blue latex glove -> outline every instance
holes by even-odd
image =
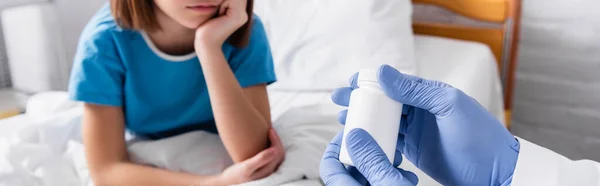
[[[459,90],[440,82],[422,79],[414,76],[402,74],[392,67],[385,65],[378,70],[379,83],[386,94],[393,99],[404,104],[397,145],[397,149],[410,161],[420,169],[438,182],[444,185],[510,185],[516,164],[520,147],[517,139],[493,116],[475,100]],[[356,83],[357,73],[351,79],[351,86],[337,89],[331,97],[337,105],[348,106],[351,91],[357,87]],[[347,111],[345,110],[339,113],[339,121],[344,124]]]
[[[366,185],[366,181],[372,185],[379,186],[403,185],[410,186],[415,186],[419,180],[414,173],[399,169],[392,165],[383,151],[378,145],[372,136],[362,129],[354,129],[348,133],[346,139],[347,145],[347,149],[352,161],[358,167],[350,167],[347,169],[339,160],[339,154],[343,131],[337,134],[328,146],[320,164],[320,171],[321,177],[326,185],[331,186],[353,186]],[[401,156],[395,158],[395,164],[401,164]]]

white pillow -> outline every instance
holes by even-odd
[[[412,7],[410,0],[256,0],[255,5],[255,12],[263,21],[269,39],[273,54],[278,81],[269,88],[273,90],[328,90],[347,85],[348,79],[352,74],[363,68],[373,68],[378,67],[382,64],[389,64],[408,74],[417,74],[417,65],[414,59],[413,42],[414,42],[411,24]]]

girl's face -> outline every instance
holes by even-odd
[[[213,17],[218,13],[219,6],[223,3],[224,0],[153,0],[158,9],[175,21],[185,27],[189,29],[195,29]]]

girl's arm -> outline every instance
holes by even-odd
[[[210,97],[211,104],[218,131],[223,143],[234,162],[239,162],[248,159],[267,147],[268,139],[268,131],[270,127],[270,111],[265,83],[244,88],[240,85],[222,51],[223,44],[235,31],[248,22],[250,17],[246,11],[248,0],[225,0],[220,8],[219,16],[203,24],[196,30],[195,45],[196,52],[199,57]],[[262,36],[250,42],[257,42],[267,46],[259,50],[268,50],[268,44],[261,24],[258,31],[255,35]]]
[[[201,64],[209,92],[210,100],[220,137],[234,162],[239,162],[247,159],[253,156],[267,147],[268,139],[268,131],[271,126],[270,112],[268,98],[265,84],[252,86],[242,89],[224,56],[221,47],[203,47],[198,50],[200,58]]]
[[[86,104],[84,109],[83,128],[83,139],[85,147],[86,157],[93,181],[97,185],[129,185],[133,186],[138,185],[193,185],[197,186],[202,185],[222,185],[217,176],[208,176],[194,175],[185,173],[173,172],[161,169],[135,164],[129,161],[124,136],[125,129],[123,112],[121,107],[105,106]]]

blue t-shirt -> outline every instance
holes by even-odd
[[[198,57],[194,53],[182,56],[172,56],[159,51],[144,32],[120,28],[116,23],[110,12],[110,7],[106,4],[92,19],[85,28],[81,36],[74,62],[69,87],[70,97],[75,100],[93,104],[113,106],[121,106],[124,112],[126,128],[136,134],[157,138],[167,137],[193,130],[205,130],[216,132],[216,128],[209,98],[208,90]],[[231,68],[242,88],[261,84],[270,84],[276,80],[271,53],[263,25],[255,14],[253,21],[249,45],[243,48],[236,48],[226,43],[221,47]]]

